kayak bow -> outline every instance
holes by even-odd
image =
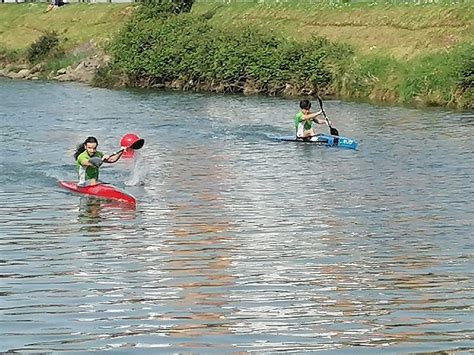
[[[131,195],[110,184],[99,183],[95,185],[85,186],[78,186],[75,182],[69,181],[59,181],[59,185],[63,188],[81,194],[88,195],[104,199],[110,200],[114,200],[126,203],[132,205],[136,206],[136,199]]]

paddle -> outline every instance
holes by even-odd
[[[114,155],[118,154],[126,150],[127,149],[137,150],[142,148],[144,144],[144,139],[140,139],[138,140],[129,146],[127,147],[120,147],[122,148],[118,151],[112,154],[111,156]]]
[[[321,99],[319,96],[317,97],[320,105],[321,110],[326,121],[330,129],[330,134],[335,136],[339,136],[339,133],[337,129],[331,126],[325,112],[323,108],[323,104]]]
[[[137,150],[142,148],[144,144],[144,139],[140,139],[127,147],[123,147],[118,151],[110,155],[111,156],[121,153],[127,149],[130,149]],[[89,159],[90,163],[97,167],[100,167],[103,163],[104,161],[99,157],[93,157]]]

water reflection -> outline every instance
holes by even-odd
[[[78,216],[78,220],[80,223],[92,228],[94,224],[100,224],[101,221],[105,219],[109,220],[113,219],[128,220],[132,220],[136,218],[136,207],[129,204],[118,201],[108,200],[101,199],[89,196],[81,196],[79,201]]]
[[[232,251],[232,218],[227,215],[222,193],[228,183],[229,172],[222,169],[224,158],[222,154],[209,155],[208,147],[203,146],[193,146],[191,151],[185,148],[174,151],[177,163],[171,167],[172,173],[165,182],[170,191],[193,195],[191,199],[181,199],[171,206],[168,218],[172,223],[169,232],[172,237],[168,241],[166,250],[170,253],[167,271],[176,293],[175,299],[168,301],[168,306],[172,311],[163,314],[165,318],[180,320],[168,330],[171,336],[180,337],[184,336],[198,339],[204,336],[221,335],[230,333],[225,321],[229,311],[226,289],[233,287],[236,279],[229,271]],[[179,345],[185,348],[198,348],[206,345],[190,342]],[[184,158],[188,159],[186,164],[181,164]]]

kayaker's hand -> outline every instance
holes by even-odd
[[[89,159],[89,163],[96,167],[100,167],[103,163],[103,159],[99,157],[93,157]]]

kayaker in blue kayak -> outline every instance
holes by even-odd
[[[74,155],[77,164],[79,181],[78,185],[84,186],[97,184],[99,176],[99,168],[103,162],[113,163],[119,160],[124,150],[122,150],[109,156],[104,154],[103,152],[97,151],[98,141],[95,137],[88,137],[84,142],[78,146]]]
[[[322,110],[314,113],[310,112],[311,106],[311,102],[305,99],[300,101],[300,111],[296,114],[294,119],[297,138],[305,139],[306,138],[310,138],[316,135],[313,127],[313,123],[330,125],[332,123],[327,121],[323,118],[318,118],[318,116],[322,115]]]

